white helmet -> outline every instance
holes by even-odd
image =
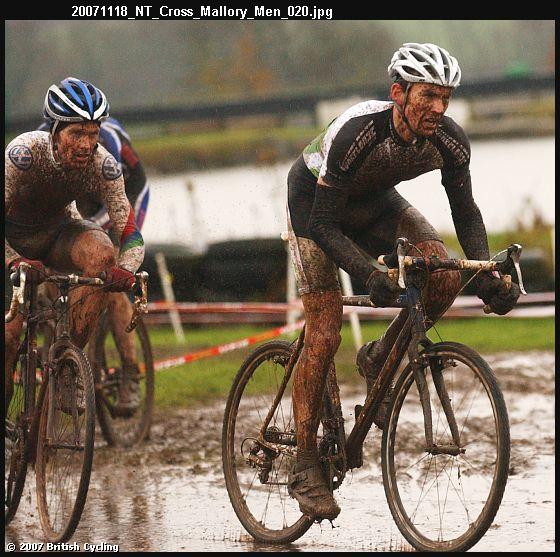
[[[388,72],[391,77],[404,80],[408,82],[427,83],[456,88],[460,84],[461,72],[457,60],[444,49],[436,45],[429,43],[422,44],[416,43],[405,43],[393,56],[388,67]]]

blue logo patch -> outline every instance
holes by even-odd
[[[116,180],[122,175],[122,171],[120,167],[117,163],[115,159],[112,155],[109,155],[104,159],[102,167],[103,175],[107,180]]]
[[[32,165],[33,159],[32,154],[30,150],[27,146],[23,145],[16,145],[10,149],[9,153],[9,157],[15,166],[22,170],[28,170]]]

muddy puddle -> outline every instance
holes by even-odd
[[[394,551],[411,550],[395,526],[386,502],[381,478],[380,457],[381,431],[374,429],[366,442],[363,468],[350,472],[336,495],[342,511],[333,528],[330,523],[314,524],[302,538],[285,547],[256,544],[241,526],[230,504],[221,469],[221,438],[223,403],[202,409],[177,411],[170,415],[156,414],[150,442],[140,447],[127,451],[105,447],[101,439],[97,445],[88,499],[81,521],[71,542],[118,546],[120,551]],[[554,353],[519,353],[486,356],[501,382],[509,413],[512,442],[510,474],[503,501],[492,526],[483,538],[471,551],[554,551],[554,532],[555,486]],[[5,543],[43,542],[34,499],[34,474],[30,472],[22,501],[16,517],[5,533]],[[360,385],[343,386],[342,390],[344,413],[350,427],[353,422],[353,406],[364,399]]]

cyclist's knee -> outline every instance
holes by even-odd
[[[310,354],[315,357],[324,360],[330,360],[336,353],[340,344],[341,340],[340,332],[335,329],[316,329],[318,328],[308,331],[306,329],[306,347]]]
[[[116,265],[115,249],[109,238],[105,233],[97,231],[88,231],[80,235],[77,239],[72,250],[72,257],[73,261],[82,273],[87,276],[96,276],[103,271],[107,271]]]
[[[329,291],[303,295],[302,300],[304,305],[306,324],[305,344],[308,351],[315,357],[329,359],[335,355],[341,340],[340,331],[342,320],[342,299],[339,291]]]
[[[20,337],[23,327],[23,316],[19,314],[9,323],[5,324],[5,346],[7,349],[16,347],[19,341]]]
[[[423,293],[424,303],[425,308],[428,318],[433,319],[437,318],[452,302],[456,296],[461,286],[461,275],[459,271],[453,271],[449,270],[431,274]],[[443,243],[438,241],[428,241],[417,245],[423,254],[428,257],[433,255],[443,258],[448,258],[449,256]]]

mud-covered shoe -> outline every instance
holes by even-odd
[[[137,363],[128,365],[124,365],[121,371],[121,375],[118,387],[118,397],[116,405],[114,407],[114,413],[120,417],[132,417],[140,405],[140,388],[139,379],[140,375]]]
[[[379,341],[375,340],[365,344],[359,350],[357,354],[356,361],[359,373],[362,376],[366,379],[367,394],[369,395],[372,387],[376,380],[383,365],[384,354],[382,354],[379,348]],[[383,429],[385,425],[386,417],[392,394],[392,390],[390,387],[386,393],[373,420],[378,428]]]
[[[289,495],[298,501],[300,510],[303,514],[318,520],[326,519],[333,520],[339,515],[340,509],[328,487],[320,464],[311,465],[303,469],[296,463],[289,474],[288,479],[288,491]]]

